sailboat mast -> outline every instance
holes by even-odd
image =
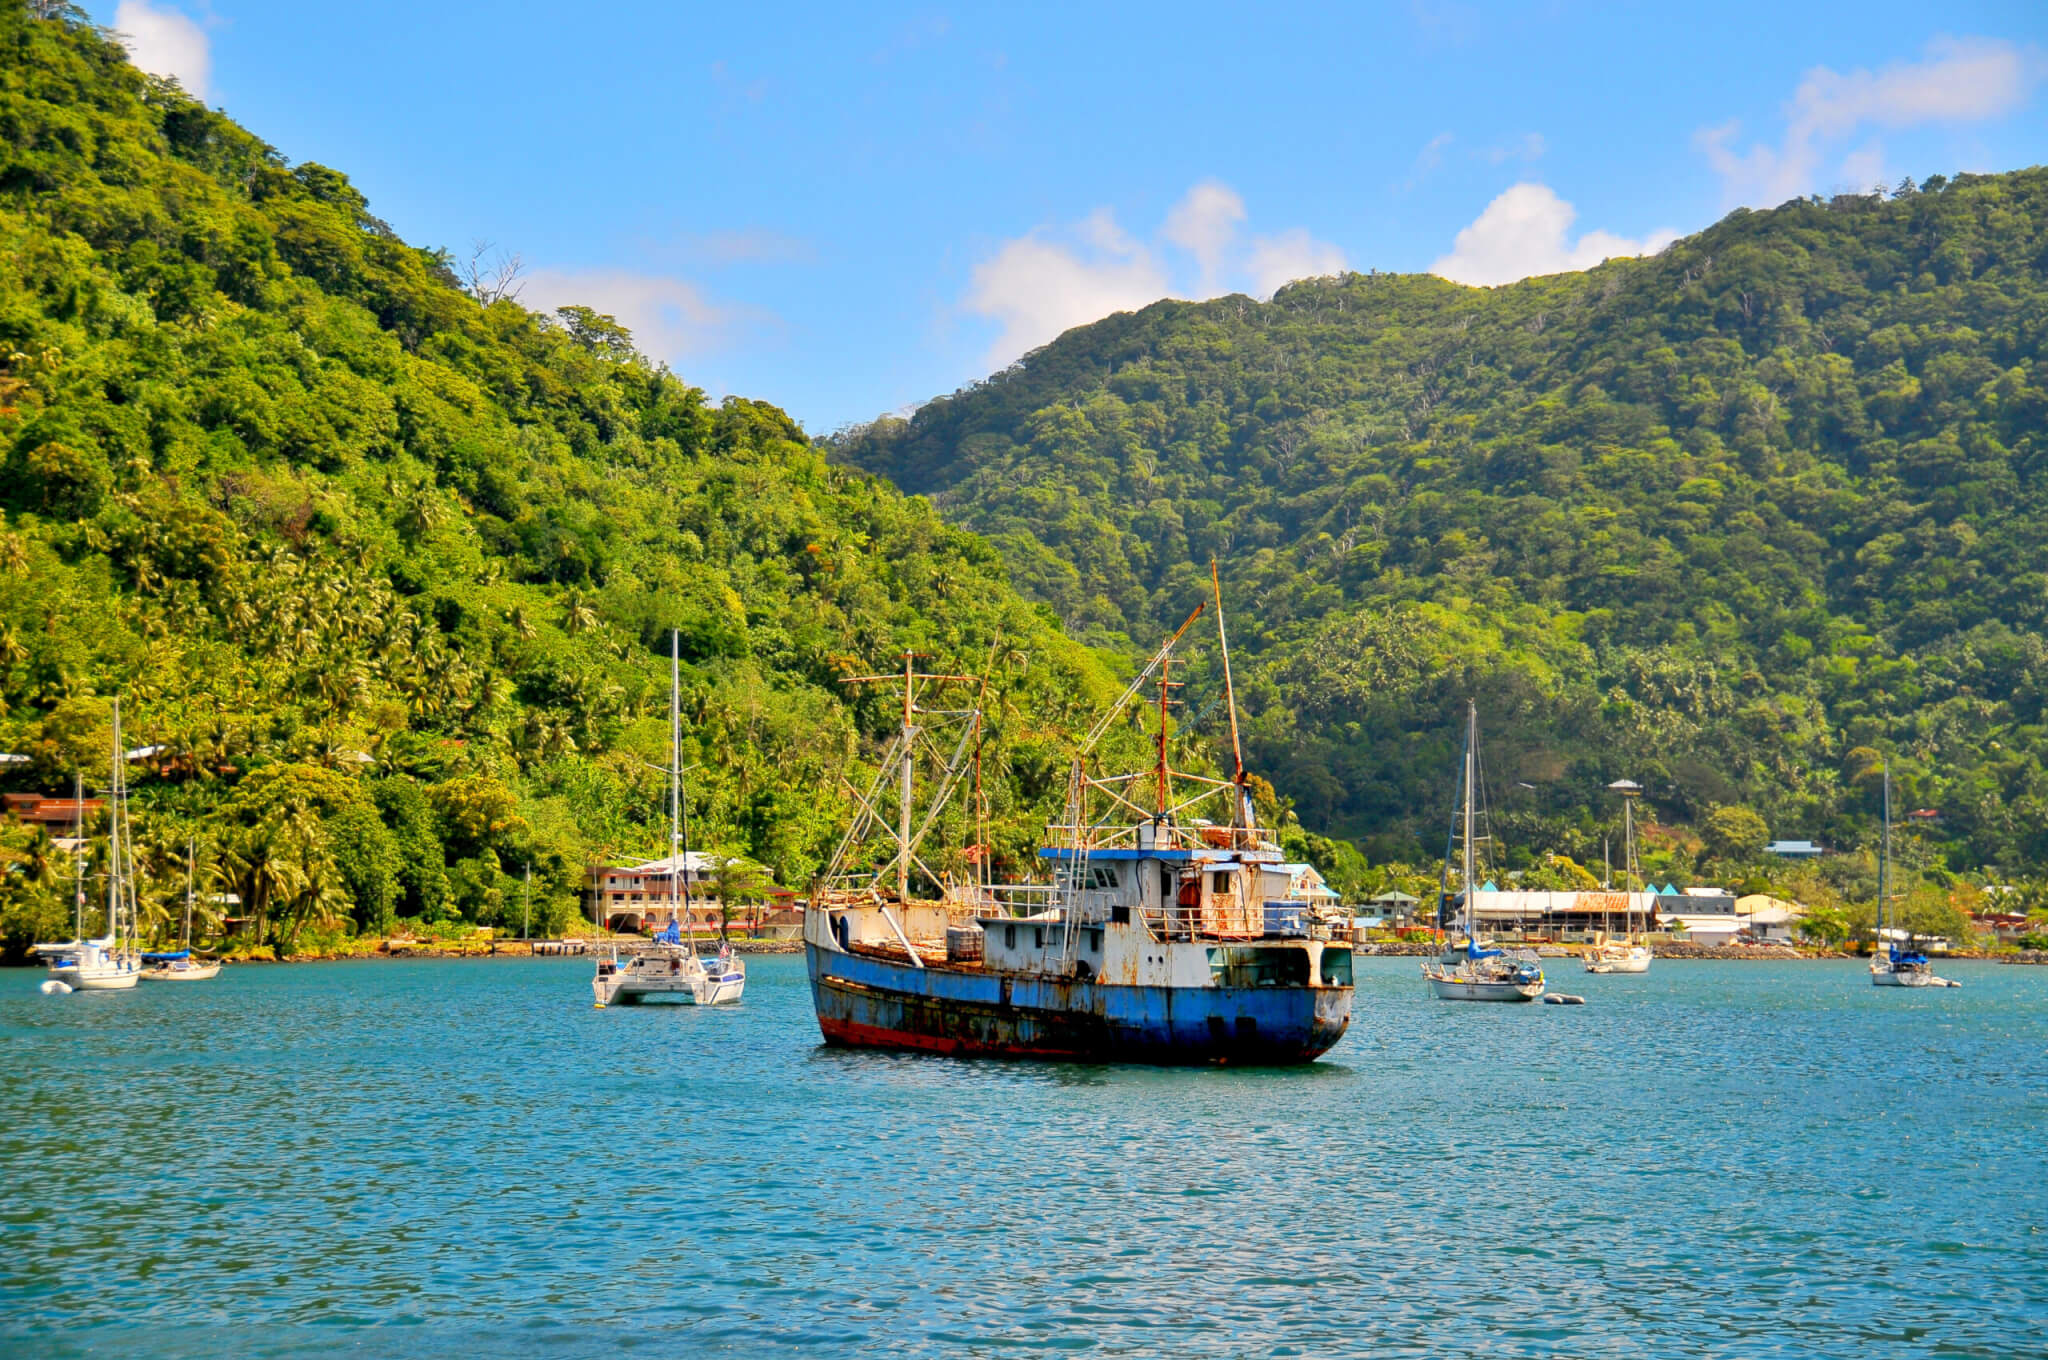
[[[121,842],[121,812],[124,789],[122,774],[122,737],[118,696],[113,702],[113,724],[110,787],[109,861],[107,895],[107,932],[112,949],[119,950],[119,938],[120,882],[122,865]]]
[[[1890,895],[1889,890],[1889,856],[1891,803],[1888,761],[1883,770],[1883,791],[1881,849],[1879,875],[1879,896],[1878,919],[1879,939],[1883,940],[1883,932],[1888,924]]]
[[[74,807],[75,813],[73,847],[75,874],[74,906],[75,910],[75,938],[82,943],[85,938],[83,927],[83,916],[85,900],[85,844],[83,834],[83,815],[82,772],[74,772]]]
[[[1469,941],[1477,943],[1474,879],[1475,863],[1473,835],[1474,831],[1474,773],[1476,762],[1476,702],[1468,700],[1468,725],[1463,772],[1464,792],[1463,814],[1464,844],[1462,869],[1465,904],[1465,925]]]
[[[1632,799],[1624,795],[1625,824],[1624,871],[1625,914],[1625,927],[1632,930],[1632,920],[1635,906],[1634,901],[1633,875],[1635,862],[1633,847],[1632,816]]]
[[[681,876],[680,785],[681,751],[680,744],[679,667],[679,630],[671,629],[671,708],[670,715],[671,761],[670,772],[671,838],[669,901],[672,922],[677,922],[679,932],[681,928],[679,885]]]
[[[191,921],[193,908],[195,840],[188,838],[187,877],[187,889],[181,945],[181,949],[189,949]]]

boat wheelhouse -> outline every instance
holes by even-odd
[[[1062,822],[1052,825],[1039,857],[1047,882],[1004,885],[989,881],[985,803],[978,790],[981,707],[922,702],[974,678],[921,673],[908,655],[901,675],[857,677],[855,683],[901,680],[904,718],[805,918],[806,957],[821,1032],[827,1043],[962,1055],[1160,1063],[1288,1064],[1312,1061],[1337,1042],[1349,1024],[1353,992],[1351,946],[1316,937],[1303,902],[1266,898],[1265,886],[1284,857],[1255,819],[1238,745],[1218,591],[1217,614],[1234,775],[1226,780],[1173,770],[1168,762],[1175,648],[1206,607],[1199,606],[1090,731],[1073,763]],[[1106,775],[1093,770],[1103,738],[1157,682],[1156,757],[1150,769]],[[971,815],[978,828],[964,874],[934,872],[925,846],[971,770],[976,772]],[[935,771],[921,800],[915,774],[921,759]]]

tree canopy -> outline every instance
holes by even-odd
[[[1877,796],[1861,775],[1887,754],[1903,805],[1941,813],[1923,829],[1954,868],[2048,863],[2048,727],[2041,708],[2048,657],[2048,280],[2048,170],[2030,169],[1738,212],[1654,256],[1485,290],[1416,275],[1354,274],[1287,285],[1271,300],[1167,301],[1074,330],[980,385],[831,440],[836,459],[886,475],[998,545],[1026,593],[1053,606],[1075,636],[1115,646],[1165,627],[1215,557],[1234,601],[1252,751],[1310,823],[1407,859],[1440,824],[1465,696],[1480,700],[1497,811],[1532,838],[1584,859],[1615,812],[1601,789],[1620,775],[1640,780],[1659,815],[1699,825],[1716,805],[1754,808],[1774,833],[1847,846],[1872,840]]]
[[[103,783],[112,695],[135,742],[160,747],[135,777],[139,819],[196,835],[211,871],[273,935],[342,919],[517,920],[517,878],[533,865],[537,926],[562,919],[587,863],[660,848],[671,630],[680,635],[685,743],[699,844],[756,860],[797,885],[819,868],[848,812],[840,774],[889,723],[885,704],[838,681],[909,648],[974,674],[991,670],[990,794],[999,854],[1014,862],[1041,819],[1069,719],[1101,699],[1109,670],[1011,589],[994,550],[876,478],[830,463],[783,411],[743,397],[718,402],[642,354],[615,319],[575,306],[549,317],[464,289],[446,254],[400,241],[340,171],[288,159],[223,115],[130,66],[120,46],[61,7],[40,19],[15,2],[0,8],[0,585],[0,748],[31,758],[3,772],[9,788],[68,790],[74,770]],[[31,837],[12,837],[13,885],[62,881]],[[15,945],[44,928],[56,888],[35,890],[5,928]]]

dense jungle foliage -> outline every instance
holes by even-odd
[[[1633,776],[1674,831],[1659,851],[1678,872],[1756,865],[1764,833],[1849,848],[1874,842],[1880,762],[1889,757],[1902,811],[1921,811],[1906,849],[1934,872],[2036,872],[2048,859],[2048,371],[2048,171],[2034,169],[1739,212],[1656,256],[1485,290],[1425,277],[1355,274],[1290,284],[1269,301],[1166,302],[1075,330],[980,385],[833,440],[835,458],[885,475],[999,545],[1019,583],[1086,641],[1150,645],[1217,558],[1232,599],[1253,755],[1310,823],[1364,839],[1376,859],[1416,859],[1441,846],[1465,696],[1479,700],[1496,819],[1510,848],[1564,851],[1595,867],[1616,813],[1602,786]],[[1740,845],[1697,835],[1717,809],[1758,814]]]
[[[0,769],[6,788],[67,794],[81,770],[90,791],[107,783],[111,700],[120,695],[128,744],[158,748],[136,765],[134,799],[151,913],[160,929],[182,900],[185,847],[196,839],[202,892],[233,891],[270,939],[414,921],[519,924],[529,863],[536,931],[564,923],[587,864],[663,849],[670,629],[681,633],[685,735],[696,845],[750,858],[799,890],[820,867],[850,810],[841,775],[891,722],[886,694],[838,683],[911,647],[948,668],[991,677],[990,791],[997,862],[1015,867],[1065,772],[1071,729],[1113,691],[1107,670],[1009,587],[996,553],[882,482],[827,460],[785,414],[753,400],[719,404],[643,357],[611,319],[573,308],[551,318],[465,292],[445,255],[400,242],[339,172],[286,159],[233,122],[130,66],[119,46],[60,5],[44,20],[11,2],[0,13],[0,747],[29,761]],[[8,823],[1,928],[9,945],[68,934],[70,863],[43,833]]]

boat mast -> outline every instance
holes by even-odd
[[[122,736],[118,695],[113,702],[113,723],[110,786],[109,863],[107,896],[107,930],[110,950],[118,952],[120,948],[120,930],[119,926],[121,873],[122,867],[121,838],[122,805],[125,788],[122,767]]]
[[[1233,797],[1232,824],[1249,830],[1253,823],[1244,790],[1245,774],[1234,694],[1226,625],[1216,558],[1211,557],[1212,582],[1225,684],[1225,700],[1229,715],[1233,760]]]
[[[1463,777],[1464,781],[1463,823],[1464,841],[1462,870],[1465,905],[1465,926],[1470,944],[1477,945],[1476,918],[1476,904],[1474,898],[1474,882],[1475,862],[1473,837],[1474,827],[1474,795],[1473,780],[1475,764],[1476,724],[1476,701],[1468,700],[1468,729],[1465,748]]]
[[[1632,883],[1634,860],[1632,826],[1632,799],[1624,795],[1625,824],[1624,885],[1625,899],[1625,930],[1632,938],[1635,907]]]
[[[181,949],[189,949],[190,939],[190,930],[193,907],[193,888],[195,841],[188,836],[187,883],[187,889],[181,945]]]
[[[1885,930],[1888,924],[1889,892],[1890,792],[1888,761],[1883,768],[1883,790],[1881,848],[1879,872],[1879,900],[1877,916],[1879,949],[1885,948]]]
[[[83,916],[85,900],[85,844],[83,834],[83,815],[82,772],[74,771],[74,809],[75,813],[73,847],[75,874],[74,906],[75,910],[75,938],[82,944],[85,938],[83,928]]]
[[[693,948],[694,934],[688,930],[681,911],[688,909],[687,889],[682,887],[684,848],[681,827],[681,765],[679,682],[679,629],[671,629],[671,767],[670,771],[671,817],[670,893],[671,921],[677,924],[678,933],[683,935],[686,952]]]

